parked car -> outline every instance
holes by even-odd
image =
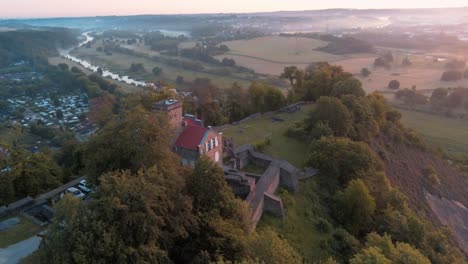
[[[87,193],[93,192],[92,191],[92,190],[90,186],[88,184],[86,180],[81,180],[78,186],[78,188]]]
[[[74,187],[69,187],[65,192],[61,194],[61,198],[66,194],[70,194],[79,199],[83,199],[85,198],[85,194],[80,190],[79,189]]]

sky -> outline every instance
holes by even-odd
[[[324,1],[310,0],[0,0],[0,18],[52,17],[119,15],[158,14],[177,14],[200,13],[234,13],[257,12],[296,10],[309,10],[335,8],[356,8],[360,9],[375,8],[422,8],[445,7],[455,7],[468,6],[468,0],[375,0],[328,0]]]

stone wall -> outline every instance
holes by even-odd
[[[266,193],[264,195],[264,206],[263,210],[283,219],[284,219],[285,215],[282,200],[277,196],[272,194]]]
[[[251,190],[250,194],[247,196],[246,201],[249,205],[252,213],[251,220],[254,228],[260,219],[264,211],[268,211],[277,216],[284,217],[284,211],[281,199],[275,195],[276,190],[281,186],[286,188],[291,191],[296,191],[298,187],[298,182],[299,170],[288,162],[284,160],[276,159],[263,153],[255,152],[253,145],[244,145],[234,150],[233,159],[236,160],[236,169],[240,170],[250,163],[254,164],[257,166],[266,168],[265,172],[261,175],[252,175],[248,173],[243,173],[244,177],[250,178],[255,181],[255,186]]]

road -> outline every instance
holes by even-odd
[[[15,264],[32,253],[37,250],[41,242],[41,238],[37,236],[34,236],[30,238],[17,243],[6,248],[0,248],[0,264]]]

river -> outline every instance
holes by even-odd
[[[61,50],[60,53],[61,56],[80,65],[85,68],[96,73],[100,67],[103,71],[102,77],[105,77],[129,84],[137,86],[146,86],[147,84],[146,82],[135,80],[127,76],[121,76],[108,70],[101,67],[93,64],[85,60],[80,59],[74,56],[70,55],[70,51],[76,48],[81,47],[85,45],[94,40],[94,38],[88,34],[90,33],[88,31],[82,35],[86,38],[81,42],[80,42],[78,46],[65,50]]]

